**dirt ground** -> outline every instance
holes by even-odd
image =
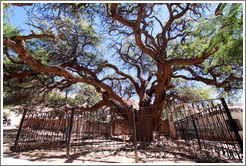
[[[14,145],[15,140],[18,129],[14,127],[7,127],[3,126],[3,149],[2,147],[3,156],[1,162],[2,165],[14,165],[18,164],[23,165],[27,165],[40,164],[49,165],[53,164],[58,165],[71,164],[75,165],[80,164],[115,164],[117,163],[122,164],[126,163],[127,164],[135,163],[135,156],[133,151],[129,152],[123,152],[113,153],[105,152],[103,153],[99,152],[95,153],[91,152],[89,153],[83,152],[79,152],[73,149],[70,152],[70,157],[68,160],[66,157],[66,148],[53,149],[31,150],[27,152],[11,152],[9,147]],[[170,152],[148,153],[138,151],[138,159],[140,164],[148,163],[161,164],[190,163],[208,163],[209,161],[200,157],[195,158],[183,153],[183,154],[179,153],[175,153],[175,151]],[[229,161],[215,161],[218,162],[222,162],[224,163]]]

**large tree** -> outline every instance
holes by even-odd
[[[226,91],[242,89],[242,4],[234,4],[165,3],[161,4],[144,3],[138,4],[134,3],[120,4],[68,4],[34,4],[33,8],[29,10],[29,25],[33,27],[32,33],[28,35],[4,36],[3,40],[4,48],[4,56],[8,59],[8,63],[4,63],[4,82],[16,78],[22,83],[30,83],[35,80],[39,81],[41,89],[49,89],[58,88],[63,90],[77,83],[83,83],[94,86],[97,92],[101,94],[102,100],[92,106],[76,106],[77,109],[96,110],[103,107],[110,107],[112,111],[123,117],[128,123],[132,125],[131,106],[127,100],[135,96],[139,101],[139,110],[136,116],[137,140],[151,141],[153,132],[159,128],[161,115],[164,105],[170,101],[187,99],[178,93],[176,86],[179,79],[190,81],[199,81]],[[18,70],[11,70],[14,64],[19,64]],[[105,52],[106,47],[110,48],[109,52]]]

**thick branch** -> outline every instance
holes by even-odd
[[[195,71],[190,68],[187,68],[187,70],[191,73],[193,77],[189,77],[182,75],[177,75],[172,77],[175,78],[181,78],[187,80],[191,80],[200,81],[206,84],[207,85],[213,85],[217,87],[218,88],[223,88],[227,91],[231,90],[232,89],[238,89],[240,88],[235,88],[231,87],[230,83],[232,83],[234,81],[243,81],[243,78],[238,78],[236,77],[232,74],[226,78],[221,82],[219,82],[217,81],[217,77],[212,79],[206,78],[203,77],[198,75]]]
[[[109,64],[105,64],[105,67],[109,67],[115,70],[116,73],[125,77],[129,79],[134,85],[137,91],[139,88],[139,86],[136,80],[135,81],[135,77],[134,79],[131,75],[124,73],[118,69],[115,65],[111,64],[107,63]]]
[[[222,3],[220,3],[217,7],[215,11],[215,12],[216,17],[218,15],[222,15],[222,11],[221,13],[220,9],[222,5]]]
[[[125,105],[126,105],[126,103],[125,99],[124,99],[114,92],[112,88],[106,84],[102,82],[97,81],[92,79],[88,79],[74,75],[68,70],[65,68],[61,66],[59,67],[53,67],[42,64],[41,62],[37,60],[33,57],[31,55],[26,48],[25,43],[23,40],[19,41],[14,41],[10,39],[4,37],[3,40],[3,42],[4,46],[9,47],[10,47],[16,51],[19,55],[19,58],[24,60],[26,61],[28,66],[31,67],[37,71],[46,75],[52,74],[54,75],[61,76],[75,83],[77,82],[81,82],[92,85],[96,87],[100,87],[107,91],[111,98],[119,102],[120,104]]]
[[[144,82],[144,78],[142,76],[141,68],[140,68],[138,60],[136,60],[130,57],[129,54],[130,48],[129,46],[126,54],[125,54],[121,52],[122,46],[118,51],[118,53],[123,60],[125,62],[133,66],[137,69],[137,76],[141,82],[142,83]],[[141,55],[140,54],[139,59],[141,59]],[[131,62],[132,61],[134,62]]]
[[[112,5],[111,3],[111,15],[109,15],[113,18],[126,26],[131,27],[133,27],[135,23],[131,21],[125,19],[117,13],[117,3],[113,3]]]
[[[26,82],[26,78],[29,76],[33,76],[37,74],[36,73],[31,71],[24,71],[20,73],[10,74],[12,73],[4,74],[3,80],[5,81],[13,78],[16,78],[23,81],[20,82]]]
[[[32,3],[11,3],[11,5],[20,7],[25,6],[32,6],[34,4]]]
[[[146,47],[143,43],[141,38],[140,25],[143,13],[146,7],[146,4],[141,4],[140,7],[138,14],[138,18],[137,18],[136,22],[133,22],[125,19],[117,13],[117,4],[112,4],[111,7],[111,14],[110,16],[116,20],[124,25],[129,27],[132,28],[133,32],[134,32],[135,36],[136,43],[139,47],[141,49],[147,54],[153,58],[156,58],[154,57],[155,53],[152,50]]]
[[[113,77],[108,76],[104,77],[104,78],[100,80],[102,82],[106,80],[112,80],[110,81],[117,80],[124,80],[128,78],[124,77]]]
[[[32,35],[24,36],[15,36],[10,38],[15,41],[22,40],[35,39],[33,38],[37,39],[48,38],[52,38],[54,43],[58,43],[56,41],[56,39],[54,35],[42,34],[41,35],[31,34]]]
[[[71,107],[67,106],[65,107],[72,108],[86,111],[92,111],[90,112],[97,111],[101,108],[105,106],[106,104],[104,100],[102,100],[100,101],[93,106],[90,107],[86,106],[87,107],[83,106],[77,106]]]
[[[216,49],[212,52],[206,52],[207,48],[204,52],[201,57],[196,58],[182,59],[173,59],[168,61],[169,64],[172,65],[193,65],[201,63],[206,59],[215,53],[220,49],[218,48],[214,48]]]

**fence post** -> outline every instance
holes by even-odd
[[[176,126],[174,120],[174,114],[173,116],[175,109],[175,107],[172,107],[171,110],[170,114],[171,112],[171,114],[167,116],[169,124],[170,131],[171,135],[171,138],[177,140],[178,138],[178,136]]]
[[[241,138],[237,130],[235,122],[232,117],[229,109],[226,103],[224,98],[221,98],[221,100],[222,104],[225,109],[225,111],[230,122],[235,135],[239,145],[242,153],[243,153],[243,143]]]
[[[20,124],[16,138],[15,143],[13,149],[13,151],[15,151],[18,143],[19,138],[23,124],[24,120],[27,110],[25,107],[23,114]]]
[[[134,147],[135,159],[135,163],[138,163],[138,156],[137,152],[136,139],[136,134],[135,119],[135,115],[134,110],[132,104],[131,106],[132,115],[133,121],[133,141]]]
[[[72,129],[73,125],[74,113],[74,108],[72,108],[70,122],[69,131],[69,135],[68,139],[67,146],[66,158],[68,159],[69,157],[69,153],[71,142]]]

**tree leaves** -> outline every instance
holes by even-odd
[[[204,12],[213,6],[203,3],[178,4],[174,3],[156,4],[138,4],[132,3],[108,4],[105,11],[104,4],[89,4],[45,3],[35,5],[29,12],[30,16],[28,24],[33,27],[32,33],[36,35],[44,34],[56,37],[53,38],[31,38],[24,41],[28,55],[22,55],[23,61],[17,61],[17,55],[9,48],[5,50],[5,62],[4,74],[9,78],[15,74],[23,74],[26,81],[39,80],[39,88],[47,89],[58,88],[62,90],[68,90],[74,84],[81,82],[89,84],[95,87],[97,92],[103,93],[105,100],[113,99],[126,108],[126,103],[124,97],[129,99],[133,94],[137,94],[141,102],[152,101],[161,108],[168,96],[179,96],[190,100],[193,92],[199,98],[206,97],[209,93],[196,85],[183,82],[187,87],[183,86],[187,91],[181,92],[179,82],[172,78],[182,78],[188,81],[200,81],[218,88],[223,88],[226,92],[242,88],[242,50],[243,33],[242,6],[238,4],[221,4],[215,16]],[[20,35],[17,30],[5,23],[4,37],[15,42],[12,36]],[[55,70],[56,75],[46,71],[41,74],[41,69],[34,65],[42,63],[40,66]],[[82,94],[97,96],[94,90]],[[73,105],[78,104],[79,100],[85,100],[78,95]],[[60,97],[52,96],[52,102],[58,102]],[[33,72],[33,75],[24,75],[25,72]],[[29,57],[33,58],[33,61],[23,60]],[[104,48],[112,48],[107,53]],[[34,67],[28,67],[26,61]],[[56,45],[52,42],[56,38]],[[193,85],[198,91],[191,88]],[[13,61],[20,62],[18,65]],[[106,59],[111,61],[109,64]]]

